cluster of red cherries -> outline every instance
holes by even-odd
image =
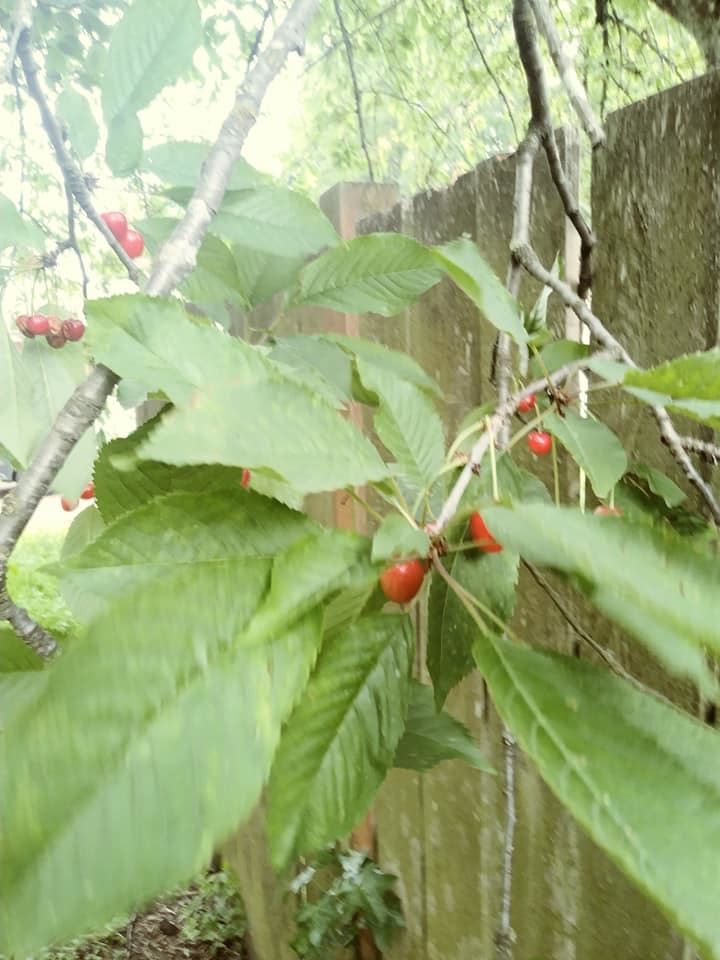
[[[394,564],[384,571],[380,579],[381,589],[388,600],[400,604],[407,604],[416,596],[422,585],[431,563],[426,559],[414,558]],[[503,551],[503,546],[493,536],[488,529],[480,513],[476,511],[469,517],[469,529],[471,540],[481,553],[495,553]],[[544,431],[531,431],[527,436],[527,444],[532,453],[539,456],[546,455],[552,450],[552,436]],[[622,510],[601,503],[593,512],[600,516],[622,516]],[[532,410],[537,403],[534,394],[518,402],[518,412],[526,413]]]
[[[56,316],[48,316],[38,313],[28,315],[21,315],[16,318],[16,325],[23,335],[31,339],[37,336],[44,336],[51,347],[58,349],[63,347],[67,342],[79,341],[85,333],[85,324],[81,320],[72,317],[62,320]]]
[[[60,501],[62,509],[68,512],[74,511],[78,506],[80,500],[89,500],[94,499],[95,493],[94,482],[90,481],[85,487],[81,493],[79,498],[68,498],[63,496]]]
[[[144,239],[142,234],[138,231],[129,227],[126,216],[122,212],[116,211],[101,213],[101,218],[129,257],[135,259],[143,253],[144,247]]]

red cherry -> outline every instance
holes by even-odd
[[[59,349],[63,347],[67,341],[64,335],[62,333],[58,334],[49,334],[46,336],[46,340],[51,347],[55,349]]]
[[[144,249],[144,240],[142,234],[133,229],[128,229],[124,238],[120,241],[121,245],[130,258],[136,258],[140,256]]]
[[[110,231],[117,240],[122,243],[128,232],[128,224],[125,215],[121,212],[114,211],[101,214],[101,218],[108,227]]]
[[[75,510],[79,504],[79,500],[76,498],[71,498],[61,497],[61,501],[60,501],[62,509],[67,512],[71,512]]]
[[[602,504],[594,509],[594,514],[600,516],[623,516],[623,511],[618,508],[611,507],[608,505]]]
[[[478,547],[480,551],[487,553],[499,552],[503,550],[503,546],[497,542],[489,531],[480,513],[475,511],[470,518],[470,530],[471,538]]]
[[[95,495],[94,490],[94,482],[90,481],[83,490],[80,495],[80,499],[86,500],[93,499]]]
[[[241,486],[246,489],[249,485],[251,480],[251,474],[250,469],[244,468],[242,472],[241,479]]]
[[[526,413],[534,408],[536,404],[536,398],[534,394],[530,395],[520,400],[517,406],[517,410],[522,413]]]
[[[388,569],[381,575],[380,582],[383,591],[388,600],[402,604],[407,603],[413,599],[421,588],[426,571],[426,565],[420,559],[414,559],[396,564]]]
[[[48,317],[41,314],[33,314],[26,319],[26,328],[28,332],[34,335],[46,335],[50,329]]]
[[[79,341],[83,336],[85,332],[85,324],[80,320],[76,318],[67,318],[62,324],[62,333],[67,341]]]
[[[548,454],[552,447],[552,438],[549,433],[541,431],[531,431],[527,437],[527,444],[530,450],[535,454],[539,456]]]

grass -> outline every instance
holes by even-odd
[[[28,611],[29,615],[56,637],[61,644],[72,640],[80,631],[80,625],[71,613],[60,592],[58,578],[42,569],[48,565],[59,561],[65,534],[61,532],[45,533],[23,535],[9,561],[8,590],[13,600]]]

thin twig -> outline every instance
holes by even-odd
[[[519,137],[513,113],[510,104],[503,88],[492,69],[480,44],[471,19],[469,7],[466,0],[460,0],[460,4],[464,14],[465,21],[473,43],[481,59],[485,70],[496,89],[504,105],[512,127],[514,140],[517,141]]]
[[[75,226],[75,218],[74,197],[68,186],[66,180],[65,185],[67,208],[68,236],[68,243],[75,253],[79,264],[82,278],[82,283],[83,301],[87,300],[89,279],[85,267],[83,257],[78,244]]]
[[[334,7],[341,33],[353,89],[356,116],[361,147],[365,156],[367,165],[369,178],[372,183],[375,179],[366,136],[362,108],[361,95],[356,75],[352,45],[342,14],[340,0],[333,0]]]
[[[605,133],[592,108],[583,85],[577,75],[573,62],[565,51],[546,0],[529,0],[537,25],[547,44],[550,55],[568,95],[570,101],[594,149],[605,143]]]
[[[89,219],[101,232],[108,243],[125,267],[131,280],[138,284],[141,278],[140,271],[108,228],[95,208],[83,174],[66,147],[61,128],[50,107],[39,80],[39,68],[35,60],[30,41],[30,28],[26,27],[21,33],[18,41],[17,52],[23,67],[28,92],[35,101],[40,111],[43,126],[50,141],[67,188],[74,197]]]
[[[246,77],[250,70],[254,61],[257,56],[261,46],[264,35],[265,28],[272,13],[274,5],[273,0],[269,0],[264,10],[261,23],[257,31],[247,58]]]
[[[542,264],[534,250],[527,243],[515,246],[513,253],[529,273],[541,282],[549,286],[589,329],[593,337],[602,345],[631,367],[638,366],[628,352],[607,329],[602,322],[568,284],[553,275]],[[711,487],[702,477],[690,458],[665,408],[659,405],[651,408],[664,442],[688,480],[699,492],[710,511],[715,522],[720,524],[720,506]]]
[[[234,165],[240,154],[268,86],[283,66],[290,51],[301,47],[319,0],[295,0],[286,17],[237,93],[235,102],[205,163],[203,178],[196,187],[185,215],[156,257],[150,277],[144,286],[145,292],[153,296],[166,296],[193,269],[197,253],[214,211],[220,204]],[[42,442],[31,463],[13,490],[6,495],[0,515],[0,602],[12,604],[7,592],[7,571],[9,558],[23,530],[75,444],[99,415],[119,378],[104,366],[98,364],[75,390],[58,415],[52,429]],[[84,181],[76,182],[74,165],[65,148],[57,122],[49,108],[37,79],[37,69],[29,44],[29,32],[26,28],[19,38],[18,48],[29,88],[40,109],[44,126],[64,175],[70,178],[70,189],[83,210],[89,209],[94,223],[97,216],[88,198]],[[100,221],[103,232],[108,228]]]

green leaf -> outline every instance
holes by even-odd
[[[297,287],[290,299],[290,306],[311,303],[346,312],[372,312],[389,317],[395,315],[415,301],[419,296],[441,279],[442,273],[430,249],[413,239],[399,234],[372,234],[359,237],[346,242],[313,261],[301,271]]]
[[[491,773],[495,772],[481,752],[471,734],[463,724],[444,711],[436,711],[431,688],[417,681],[413,681],[405,729],[396,751],[392,766],[423,772],[446,760],[461,759],[476,769]]]
[[[209,142],[169,141],[155,146],[146,151],[143,158],[143,169],[153,174],[164,183],[176,187],[185,187],[194,189],[200,178],[203,165],[212,147]],[[267,176],[254,168],[241,157],[236,162],[228,183],[228,190],[245,190],[261,185],[268,180]]]
[[[662,499],[668,508],[676,507],[688,498],[683,490],[672,480],[659,470],[640,463],[633,463],[628,472],[646,481],[650,490]]]
[[[99,130],[93,114],[91,106],[86,97],[75,89],[67,88],[61,92],[56,101],[56,113],[66,127],[71,144],[78,155],[83,160],[90,157],[96,148],[99,136]]]
[[[435,397],[441,397],[442,393],[437,383],[429,377],[416,361],[406,353],[389,349],[384,345],[361,338],[338,334],[324,334],[322,338],[338,345],[348,354],[364,362],[366,370],[371,365],[388,375],[392,375],[417,387],[424,392]]]
[[[472,644],[477,634],[477,626],[454,590],[450,589],[445,579],[436,575],[431,581],[428,620],[427,665],[433,683],[436,707],[440,709],[451,689],[475,668],[472,652]],[[518,556],[507,549],[497,553],[457,552],[442,561],[451,577],[464,589],[484,605],[502,623],[508,623],[513,615],[519,564]],[[484,617],[486,627],[493,635],[502,632],[500,625],[489,617]],[[496,534],[495,526],[490,523],[490,529]]]
[[[625,375],[623,385],[628,392],[651,404],[667,406],[695,420],[708,423],[716,429],[720,429],[720,349],[716,348],[711,350],[678,357],[649,370],[629,370]]]
[[[358,357],[357,368],[363,386],[378,397],[379,405],[374,422],[377,433],[381,441],[396,458],[399,472],[419,489],[427,488],[432,485],[444,461],[444,439],[442,423],[431,400],[415,386],[403,381],[372,364]]]
[[[126,177],[135,171],[141,162],[143,149],[143,130],[137,115],[131,111],[124,111],[112,119],[109,124],[105,155],[107,164],[115,177]]]
[[[239,192],[226,199],[219,212],[212,221],[212,231],[229,240],[255,250],[286,258],[309,256],[325,246],[334,246],[338,241],[338,237],[331,223],[314,203],[302,194],[281,187],[269,186]]]
[[[31,222],[25,219],[12,202],[4,195],[0,193],[0,251],[12,246],[25,247],[42,250],[45,243],[45,236],[41,230]]]
[[[196,265],[193,271],[183,282],[180,289],[187,298],[213,319],[228,328],[230,318],[228,306],[233,306],[240,310],[248,310],[250,305],[242,293],[235,259],[229,247],[221,240],[211,234],[206,234],[197,255]]]
[[[195,50],[202,40],[200,12],[196,0],[134,0],[112,32],[102,84],[102,105],[104,117],[108,125],[121,113],[135,113],[148,105],[163,88],[179,79],[190,68]]]
[[[22,354],[10,337],[5,325],[0,323],[0,408],[3,412],[0,422],[0,444],[20,466],[26,466],[41,428],[37,423],[34,407],[34,395],[36,388],[24,363]]]
[[[713,957],[720,956],[720,921],[717,908],[720,888],[716,851],[720,845],[720,738],[717,732],[599,668],[559,654],[543,653],[495,638],[492,642],[479,639],[474,648],[477,662],[490,689],[497,710],[556,795],[595,840],[635,882],[663,908],[671,920]]]
[[[105,523],[96,503],[80,511],[74,519],[68,531],[62,546],[61,555],[61,560],[65,561],[70,557],[82,551],[99,537],[105,528]]]
[[[408,701],[414,645],[412,628],[407,615],[379,615],[358,621],[322,650],[304,696],[290,717],[273,765],[268,791],[267,826],[273,863],[279,868],[285,867],[296,855],[314,850],[346,834],[362,816],[389,768],[402,732]]]
[[[468,239],[460,239],[435,249],[434,254],[437,260],[456,284],[476,305],[491,324],[498,329],[508,334],[518,343],[527,343],[528,335],[523,324],[522,312],[516,302],[481,255],[475,243]]]
[[[517,504],[512,509],[496,506],[486,508],[484,515],[490,528],[498,539],[532,563],[552,568],[571,577],[575,586],[583,591],[598,608],[640,640],[674,673],[694,679],[709,694],[715,687],[705,661],[704,649],[720,650],[717,624],[720,620],[720,569],[714,558],[704,556],[674,533],[632,523],[621,517],[606,518],[580,514],[577,510],[537,504]]]
[[[566,409],[562,417],[551,411],[546,414],[543,421],[544,426],[559,440],[578,465],[585,471],[598,497],[605,498],[626,471],[627,467],[627,456],[621,443],[614,433],[603,423],[589,418],[581,418],[573,409]]]
[[[295,280],[300,269],[307,259],[304,254],[285,257],[257,250],[238,244],[233,244],[232,248],[236,263],[239,281],[239,288],[242,294],[251,307],[258,306],[279,291],[289,288]]]
[[[38,670],[43,670],[43,659],[23,642],[7,624],[0,624],[0,674]]]
[[[543,482],[533,473],[517,466],[508,453],[500,453],[496,460],[496,471],[498,491],[503,502],[532,502],[551,503],[551,497]],[[494,503],[491,471],[486,463],[479,476],[474,474],[459,504],[457,515],[459,519],[457,526],[466,526],[468,514],[476,510],[484,512],[486,506]],[[456,524],[451,523],[449,531],[455,532]]]
[[[191,322],[180,301],[150,297],[140,294],[131,294],[86,302],[86,312],[91,321],[85,337],[96,360],[105,364],[121,376],[127,376],[145,383],[149,388],[162,390],[173,402],[180,403],[189,401],[197,389],[218,380],[241,377],[246,384],[269,377],[273,368],[260,352],[238,338],[231,338],[214,329]]]
[[[392,513],[384,518],[373,539],[371,559],[375,562],[393,558],[405,557],[418,555],[423,558],[428,554],[430,543],[428,535],[422,530],[409,524],[407,520],[398,513]]]
[[[589,346],[572,340],[557,340],[549,343],[535,356],[530,360],[529,369],[529,375],[531,379],[538,379],[559,369],[565,365],[580,359],[588,355],[590,351]]]
[[[352,398],[352,374],[350,358],[340,347],[320,337],[312,336],[294,336],[275,339],[270,355],[273,360],[296,371],[306,383],[314,389],[326,393],[329,399],[349,403]]]
[[[177,492],[158,497],[121,516],[107,527],[81,551],[63,558],[61,577],[63,594],[75,614],[87,621],[106,610],[110,601],[147,582],[159,583],[176,576],[179,568],[190,567],[199,571],[210,569],[228,556],[269,559],[316,528],[303,514],[293,512],[268,499],[241,489],[238,483],[236,493],[208,492],[199,497],[197,492]]]
[[[238,556],[212,565],[181,568],[176,578],[160,583],[150,582],[114,604],[48,672],[47,688],[33,704],[13,715],[0,741],[0,832],[3,838],[0,951],[26,957],[48,944],[92,930],[190,878],[208,863],[213,850],[253,809],[267,775],[283,723],[305,683],[319,645],[321,614],[317,609],[255,645],[247,640],[253,616],[266,591],[271,560]],[[172,825],[172,843],[159,842]],[[82,877],[82,883],[67,883],[67,876]],[[44,910],[37,914],[38,896]]]
[[[384,479],[388,474],[387,468],[370,442],[327,401],[300,385],[277,378],[262,382],[238,382],[237,373],[234,379],[209,383],[195,394],[189,406],[169,412],[138,452],[142,458],[176,464],[215,463],[269,471],[300,493],[320,492]],[[242,412],[242,424],[236,424],[227,411]]]

